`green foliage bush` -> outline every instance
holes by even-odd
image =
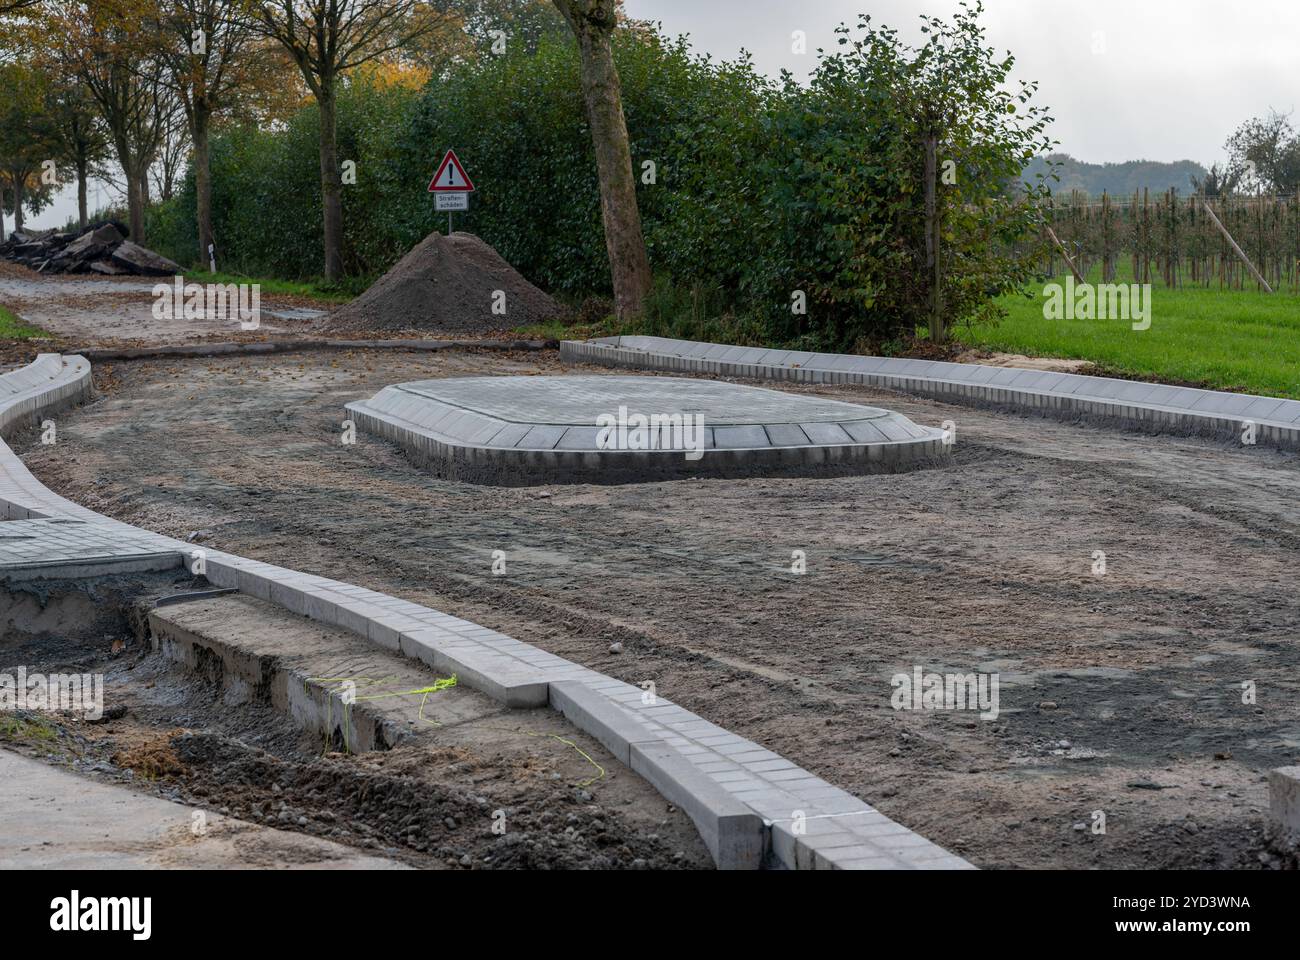
[[[615,45],[646,237],[657,287],[638,330],[845,349],[912,333],[925,316],[921,113],[942,100],[946,137],[942,150],[960,166],[957,184],[944,186],[945,302],[950,322],[986,316],[996,296],[1028,279],[1030,268],[1010,251],[1034,224],[1034,207],[1006,193],[1028,157],[1042,147],[1043,118],[1032,109],[1013,116],[1010,108],[1029,99],[1003,92],[1010,62],[994,60],[983,44],[975,7],[946,25],[933,21],[934,49],[908,50],[893,32],[862,21],[856,32],[844,29],[838,51],[822,58],[808,84],[762,78],[747,59],[722,64],[691,55],[685,40],[624,31]],[[456,228],[477,233],[534,283],[573,302],[610,288],[594,158],[581,100],[576,47],[568,37],[542,36],[535,45],[455,67],[419,91],[353,79],[339,97],[339,157],[356,161],[357,184],[344,186],[345,266],[350,275],[368,279],[382,273],[423,236],[446,227],[446,214],[436,214],[426,186],[443,151],[454,147],[477,187],[468,213],[456,214]],[[320,273],[321,235],[316,109],[308,105],[279,130],[234,129],[213,138],[214,224],[222,269],[301,280]],[[195,263],[192,177],[176,199],[155,214],[150,240],[181,263]],[[807,294],[807,315],[791,312],[796,289]],[[646,161],[653,162],[654,183],[643,182]]]

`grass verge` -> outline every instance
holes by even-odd
[[[250,277],[239,274],[193,270],[185,274],[186,283],[209,284],[259,284],[263,295],[294,296],[331,303],[347,303],[366,287],[361,285],[360,290],[354,290],[355,282],[350,279],[343,285],[322,280],[292,281],[260,277]]]
[[[0,340],[9,339],[24,339],[32,337],[41,337],[46,336],[45,332],[27,324],[11,311],[0,305]]]
[[[1044,317],[1045,295],[1039,286],[1020,296],[1006,297],[1002,302],[1010,315],[996,324],[957,330],[953,335],[968,346],[1033,356],[1084,359],[1116,375],[1200,385],[1210,388],[1300,399],[1300,295],[1285,291],[1270,295],[1261,291],[1193,288],[1171,289],[1158,284],[1151,289],[1150,329],[1134,331],[1129,320],[1049,320]]]

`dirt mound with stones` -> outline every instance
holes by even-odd
[[[483,240],[471,234],[456,231],[449,236],[430,234],[363,294],[333,315],[328,329],[356,331],[371,330],[411,330],[480,333],[504,331],[545,321],[564,312],[560,304],[528,281]]]

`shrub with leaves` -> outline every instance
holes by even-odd
[[[1020,174],[1029,157],[1049,149],[1046,112],[1032,105],[1033,84],[1010,85],[1012,57],[996,55],[985,43],[977,6],[965,6],[949,21],[925,18],[926,42],[914,48],[867,17],[839,31],[837,49],[821,58],[807,83],[761,77],[747,58],[721,63],[691,54],[685,39],[669,40],[641,27],[619,32],[615,44],[641,212],[657,286],[642,328],[839,349],[882,343],[926,325],[933,293],[926,265],[926,139],[936,138],[941,177],[937,202],[942,282],[938,297],[947,326],[993,313],[995,297],[1019,286],[1033,274],[1024,240],[1038,232],[1040,186],[1022,187]],[[610,290],[595,164],[581,101],[577,52],[571,39],[558,33],[450,67],[418,92],[353,76],[340,93],[339,158],[356,160],[357,183],[344,187],[345,267],[353,274],[376,276],[447,218],[435,212],[426,186],[443,151],[454,147],[479,189],[455,225],[480,235],[535,284],[575,300]],[[213,141],[214,217],[219,246],[239,268],[297,278],[317,273],[320,222],[314,106],[306,106],[282,130],[232,130]],[[792,310],[796,290],[806,295],[807,313]]]

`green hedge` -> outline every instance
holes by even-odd
[[[658,285],[647,325],[682,334],[701,330],[759,341],[844,348],[909,332],[922,318],[921,149],[911,120],[894,93],[906,56],[892,35],[863,26],[870,43],[855,42],[822,59],[810,84],[775,83],[757,74],[747,60],[723,65],[691,56],[685,41],[624,32],[615,44],[645,233]],[[446,214],[436,214],[426,186],[443,151],[454,146],[477,187],[468,213],[457,214],[456,227],[479,234],[536,285],[571,299],[608,292],[610,284],[593,153],[581,101],[576,47],[568,38],[543,38],[535,48],[459,66],[421,91],[351,82],[339,97],[339,157],[357,163],[357,184],[344,186],[345,269],[362,280],[378,276],[422,237],[445,226]],[[222,269],[301,280],[321,273],[321,228],[316,109],[309,105],[280,130],[227,130],[213,140],[214,226]],[[986,251],[1006,249],[1029,225],[990,207],[1000,167],[1019,167],[1022,142],[994,129],[998,164],[966,162],[953,208],[966,211],[963,235],[946,236],[952,266],[946,295],[955,321],[986,312],[994,296],[1026,277],[1027,267]],[[150,241],[182,264],[196,262],[192,177],[177,198],[154,213]],[[807,316],[792,313],[791,296],[798,289],[808,296]],[[644,161],[655,163],[656,183],[641,183]],[[979,35],[970,23],[953,29]]]

